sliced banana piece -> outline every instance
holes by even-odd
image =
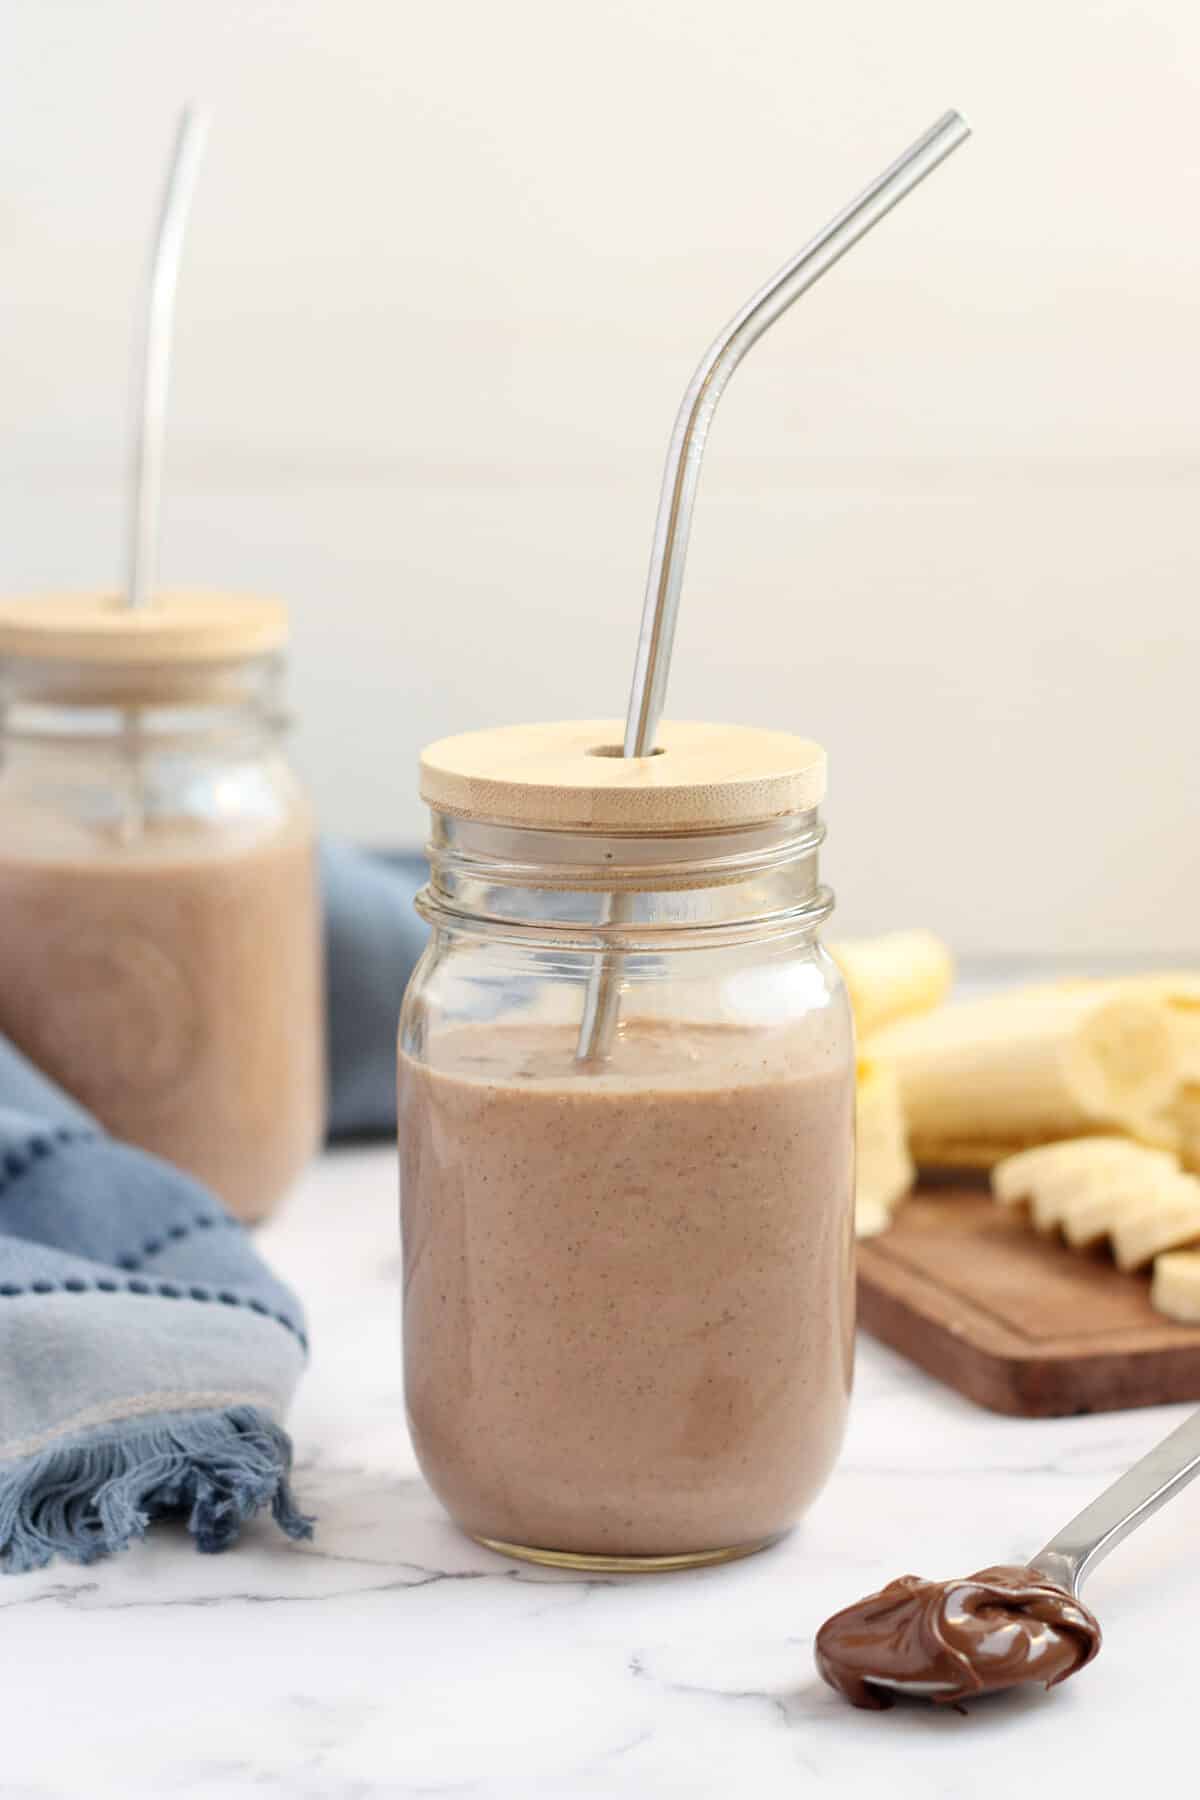
[[[1141,1149],[1125,1137],[1097,1135],[1064,1140],[1031,1148],[1006,1158],[992,1169],[991,1184],[994,1199],[1009,1205],[1031,1201],[1040,1188],[1076,1173],[1102,1169],[1114,1159],[1125,1157],[1132,1150],[1136,1153]]]
[[[1181,1250],[1157,1255],[1155,1260],[1151,1288],[1151,1303],[1161,1314],[1183,1323],[1200,1324],[1200,1250]]]
[[[1200,1180],[1189,1174],[1180,1174],[1170,1183],[1117,1219],[1110,1232],[1115,1258],[1120,1268],[1131,1271],[1144,1267],[1158,1254],[1184,1248],[1200,1240]]]
[[[847,984],[859,1036],[863,1038],[899,1018],[928,1011],[946,998],[953,984],[954,964],[949,949],[932,931],[911,929],[871,938],[846,940],[830,948]]]
[[[1146,1152],[1146,1157],[1157,1159],[1157,1165],[1119,1164],[1090,1184],[1082,1185],[1059,1201],[1057,1224],[1068,1244],[1075,1249],[1086,1250],[1110,1237],[1118,1223],[1138,1210],[1156,1203],[1160,1193],[1169,1189],[1179,1172],[1176,1159],[1163,1153]]]
[[[1178,1160],[1172,1153],[1151,1149],[1126,1139],[1098,1137],[1070,1140],[1019,1154],[995,1167],[992,1177],[993,1194],[1003,1203],[1013,1205],[1027,1200],[1033,1225],[1045,1235],[1060,1229],[1073,1247],[1083,1249],[1105,1238],[1123,1218],[1154,1202],[1159,1192],[1180,1179]]]

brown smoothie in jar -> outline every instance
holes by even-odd
[[[833,1013],[793,1034],[624,1020],[604,1072],[577,1072],[575,1026],[471,1024],[436,1034],[421,1065],[402,1053],[399,1085],[407,1402],[417,1454],[433,1489],[467,1532],[502,1543],[588,1555],[653,1558],[755,1545],[787,1529],[823,1485],[840,1445],[852,1367],[852,1108],[849,1029]]]
[[[321,1139],[324,1105],[324,1065],[318,907],[312,834],[306,820],[253,831],[216,832],[181,821],[147,822],[131,842],[99,834],[68,846],[49,822],[44,843],[25,825],[19,856],[0,851],[0,1031],[118,1137],[164,1157],[202,1180],[245,1221],[263,1217],[312,1155]]]

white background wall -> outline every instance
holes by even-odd
[[[382,842],[420,836],[413,761],[424,739],[477,724],[623,710],[664,443],[690,368],[724,316],[940,111],[961,107],[977,136],[770,335],[722,402],[702,489],[670,700],[673,714],[767,723],[821,737],[832,752],[829,861],[847,930],[929,921],[967,950],[1200,951],[1198,532],[1200,484],[1200,13],[1191,0],[843,0],[458,0],[0,0],[7,77],[0,117],[0,579],[10,591],[112,583],[118,574],[130,313],[177,105],[198,94],[217,109],[181,287],[163,579],[275,590],[294,602],[298,749],[328,828]]]

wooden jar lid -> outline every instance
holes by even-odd
[[[819,744],[787,733],[737,726],[665,721],[660,727],[655,755],[629,760],[619,754],[623,723],[604,720],[511,726],[462,734],[437,741],[424,751],[420,765],[420,795],[436,811],[489,823],[547,829],[627,833],[673,833],[764,823],[820,805],[826,786],[826,756]]]
[[[130,609],[123,596],[110,593],[71,594],[0,601],[0,657],[42,662],[137,667],[215,664],[242,660],[277,649],[288,640],[287,611],[280,602],[263,598],[205,591],[165,592],[158,595],[149,607]]]

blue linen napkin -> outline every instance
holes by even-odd
[[[304,1317],[295,1296],[268,1271],[245,1230],[202,1185],[163,1161],[108,1138],[92,1118],[0,1038],[0,1568],[13,1573],[42,1566],[56,1553],[82,1563],[127,1546],[159,1516],[182,1516],[201,1551],[221,1551],[235,1540],[244,1521],[264,1507],[293,1539],[311,1534],[290,1490],[291,1443],[281,1424],[308,1355]],[[325,845],[322,856],[327,952],[331,1135],[389,1131],[395,1124],[395,1030],[400,998],[425,936],[410,903],[424,872],[420,857],[383,858]]]
[[[412,903],[428,872],[424,858],[414,853],[367,852],[327,842],[321,848],[321,881],[324,906],[328,1058],[329,1134],[332,1139],[368,1135],[392,1135],[396,1124],[396,1036],[398,1015],[406,984],[424,944],[426,931]]]

